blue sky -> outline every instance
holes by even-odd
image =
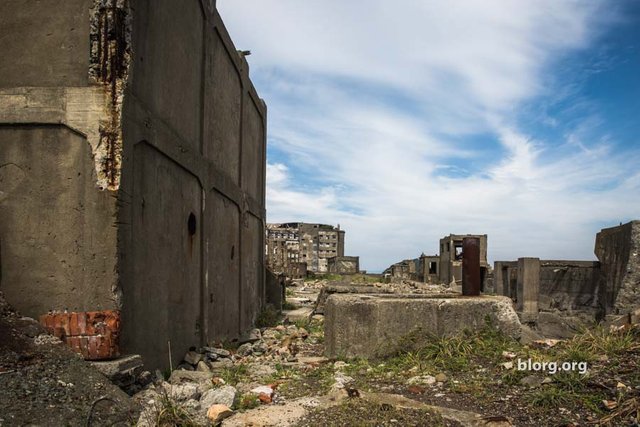
[[[218,9],[238,49],[253,51],[248,58],[253,82],[268,105],[267,221],[272,222],[300,221],[339,224],[346,230],[346,255],[360,255],[362,268],[376,272],[399,260],[437,252],[439,238],[452,233],[488,234],[490,261],[530,256],[548,259],[593,259],[594,234],[602,228],[640,217],[640,1],[473,0],[433,1],[333,0],[315,1],[281,0],[218,0]]]

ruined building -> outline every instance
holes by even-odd
[[[481,282],[484,283],[490,269],[487,259],[487,235],[474,235],[470,234],[462,235],[451,234],[440,239],[440,253],[436,255],[427,255],[423,253],[420,257],[413,259],[407,259],[394,264],[382,273],[390,277],[433,283],[440,283],[449,284],[453,282],[459,283],[462,279],[462,246],[464,238],[478,238],[480,243],[480,260]]]
[[[267,224],[267,240],[266,249],[268,266],[275,272],[286,274],[291,277],[302,276],[301,272],[326,273],[330,272],[337,273],[357,273],[359,268],[359,257],[344,257],[344,241],[345,231],[333,226],[324,224],[292,223],[284,223],[282,224]]]
[[[541,260],[537,258],[520,258],[516,261],[496,261],[494,269],[495,292],[512,298],[525,320],[536,321],[541,317],[549,318],[551,313],[559,313],[565,315],[576,313],[588,314],[597,320],[619,317],[621,321],[635,314],[640,307],[640,221],[632,221],[626,224],[601,230],[596,236],[594,252],[599,261],[551,260]]]
[[[168,367],[168,343],[175,364],[190,346],[237,336],[250,327],[264,300],[264,252],[266,108],[250,81],[247,61],[235,48],[212,0],[69,0],[61,1],[5,0],[0,3],[0,183],[0,288],[9,302],[26,315],[35,317],[52,310],[86,311],[112,309],[121,310],[121,351],[142,354],[149,368]]]

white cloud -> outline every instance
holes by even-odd
[[[587,48],[612,17],[598,1],[473,1],[431,2],[370,0],[366,1],[218,0],[218,7],[238,48],[252,50],[251,62],[252,77],[269,106],[269,143],[272,149],[288,155],[289,165],[281,158],[269,160],[267,198],[268,220],[340,223],[347,232],[347,254],[361,255],[361,266],[377,271],[400,259],[437,251],[438,239],[448,233],[488,233],[491,259],[537,256],[548,258],[592,258],[594,233],[601,226],[638,215],[640,201],[627,195],[640,189],[640,178],[635,166],[640,156],[615,154],[607,141],[590,140],[589,117],[562,141],[549,141],[518,128],[519,105],[543,95],[560,96],[548,75],[555,62],[569,51]],[[463,176],[447,176],[444,171],[466,171]],[[481,158],[484,149],[493,156]],[[549,124],[557,118],[542,117]],[[475,141],[477,135],[490,135]]]

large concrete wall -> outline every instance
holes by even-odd
[[[0,288],[11,303],[25,315],[36,317],[52,309],[87,310],[112,309],[118,305],[117,296],[112,291],[117,285],[115,257],[116,230],[113,226],[115,218],[115,203],[111,194],[95,190],[95,174],[89,145],[83,136],[63,125],[0,125]]]
[[[620,226],[603,229],[596,235],[595,253],[601,264],[602,276],[600,284],[601,294],[607,309],[607,314],[627,314],[640,306],[640,221],[636,220]]]
[[[172,358],[177,363],[189,346],[237,336],[251,325],[264,301],[264,239],[266,147],[266,108],[248,77],[248,64],[235,48],[212,0],[131,0],[9,1],[0,2],[0,55],[14,60],[0,63],[0,245],[2,265],[0,287],[11,302],[28,315],[37,316],[51,309],[81,309],[122,308],[123,351],[141,353],[150,368],[168,366],[167,342],[171,340]]]

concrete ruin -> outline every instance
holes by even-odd
[[[359,270],[359,257],[344,257],[344,247],[345,231],[331,225],[296,222],[297,223],[267,224],[266,237],[267,266],[276,273],[283,273],[291,278],[303,277],[302,272],[322,273],[356,274]]]
[[[233,44],[212,0],[171,1],[167,0],[108,0],[30,1],[6,0],[0,4],[1,54],[0,80],[0,287],[9,302],[24,314],[35,317],[53,310],[83,311],[116,309],[122,312],[121,350],[141,354],[149,368],[168,367],[168,341],[173,361],[179,361],[189,346],[235,337],[251,326],[265,299],[264,257],[266,142],[266,107],[250,81],[247,61]]]
[[[357,295],[342,293],[334,293],[327,298],[325,312],[325,333],[326,353],[327,357],[354,357],[379,358],[394,354],[399,350],[408,351],[419,348],[424,342],[434,336],[453,336],[464,330],[475,331],[485,327],[487,319],[506,335],[518,339],[521,334],[521,324],[509,298],[497,296],[463,297],[456,296],[438,297],[423,295]]]
[[[580,315],[594,320],[613,319],[630,322],[633,315],[640,306],[640,221],[632,221],[626,224],[601,230],[596,236],[595,251],[598,261],[542,260],[538,258],[521,258],[516,261],[495,261],[494,266],[494,281],[496,294],[511,297],[523,319],[535,323],[540,323],[540,317],[549,318],[553,313],[565,316]]]
[[[383,275],[391,278],[412,280],[426,283],[461,284],[462,280],[462,246],[465,238],[479,238],[481,281],[483,290],[491,268],[487,260],[487,235],[475,235],[471,234],[461,235],[451,234],[440,239],[440,251],[438,255],[428,255],[422,254],[417,258],[404,260],[394,264],[384,271]]]

